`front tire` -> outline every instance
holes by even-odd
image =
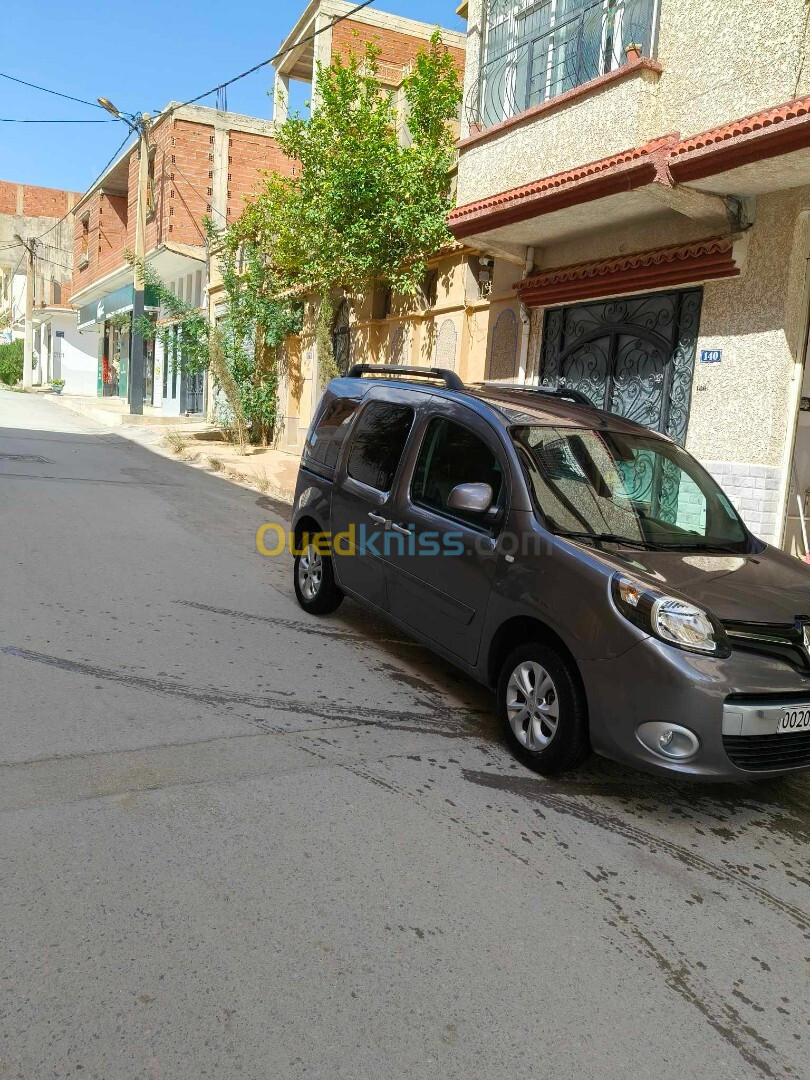
[[[497,692],[498,711],[503,723],[509,745],[519,760],[535,771],[549,775],[574,769],[583,763],[591,753],[585,697],[576,673],[570,661],[553,648],[540,642],[527,642],[515,648],[507,657],[502,667]]]
[[[306,611],[313,614],[328,614],[337,609],[343,600],[343,594],[335,581],[331,557],[320,554],[313,543],[308,542],[306,547],[294,557],[294,588],[299,605]]]

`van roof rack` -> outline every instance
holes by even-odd
[[[593,409],[599,409],[587,395],[575,389],[559,388],[554,389],[528,384],[509,384],[490,382],[485,386],[499,387],[506,389],[546,395],[564,400]]]
[[[465,389],[464,383],[456,373],[448,369],[433,367],[427,368],[412,366],[377,364],[365,364],[359,363],[352,366],[347,374],[346,378],[361,378],[365,375],[372,375],[388,377],[400,377],[410,380],[415,378],[429,379],[435,381],[442,381],[447,389],[461,391]]]

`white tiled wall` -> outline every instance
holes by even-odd
[[[735,462],[703,462],[704,466],[724,490],[752,532],[761,539],[770,542],[775,540],[777,529],[777,514],[781,476],[779,467]]]

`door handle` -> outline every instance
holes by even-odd
[[[381,525],[387,524],[387,519],[383,516],[376,513],[372,511],[368,513],[368,517],[376,524]]]
[[[411,530],[395,523],[391,523],[391,530],[403,535],[411,536]]]

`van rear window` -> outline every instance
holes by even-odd
[[[302,464],[309,467],[319,467],[333,471],[352,418],[360,402],[349,398],[338,398],[330,403],[324,411],[322,416],[318,418],[310,431],[302,453]]]

